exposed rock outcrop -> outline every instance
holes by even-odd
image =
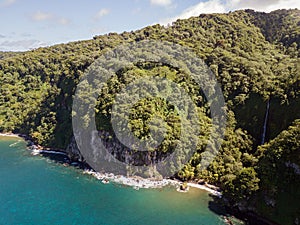
[[[81,154],[76,142],[74,135],[71,140],[69,145],[67,147],[65,151],[68,156],[69,157],[71,161],[77,161],[82,162],[84,160],[82,154]]]
[[[159,159],[166,157],[166,154],[163,154],[158,151],[148,152],[147,151],[141,152],[133,150],[125,146],[120,142],[116,136],[112,135],[107,131],[101,130],[103,131],[98,131],[98,137],[100,138],[103,145],[108,151],[103,153],[106,155],[102,156],[109,162],[109,158],[113,157],[114,158],[128,165],[143,166],[147,165],[143,171],[138,170],[136,171],[131,171],[130,176],[134,175],[138,175],[143,177],[152,178],[162,179],[163,178],[159,172],[157,171],[156,164]],[[71,161],[75,161],[84,162],[85,160],[83,155],[80,151],[77,144],[74,135],[65,151]],[[85,163],[89,163],[88,161]]]

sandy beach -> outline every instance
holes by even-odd
[[[187,183],[188,185],[188,186],[200,189],[205,190],[216,196],[221,197],[222,197],[222,196],[221,192],[215,190],[217,187],[214,186],[209,184],[200,184],[190,183],[191,182]],[[211,188],[212,186],[214,188]],[[210,185],[211,187],[209,187]]]

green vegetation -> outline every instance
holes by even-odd
[[[17,55],[22,53],[20,52],[4,52],[0,51],[0,59],[3,59],[16,56]]]
[[[295,9],[296,10],[286,10],[277,10],[273,12],[269,13],[264,13],[256,12],[252,10],[246,10],[246,12],[253,15],[253,23],[260,28],[262,32],[268,41],[278,44],[282,44],[286,49],[288,53],[292,53],[292,56],[297,56],[296,51],[300,46],[300,41],[299,37],[300,33],[300,26],[299,28],[300,21],[300,17],[299,10]]]
[[[14,132],[27,134],[40,144],[47,147],[66,148],[73,135],[71,123],[72,98],[80,78],[88,67],[102,54],[120,44],[149,39],[169,41],[191,48],[213,71],[221,85],[228,108],[228,121],[225,137],[219,154],[207,169],[201,170],[201,154],[206,146],[211,124],[209,110],[202,92],[191,78],[178,69],[152,62],[137,64],[118,72],[108,83],[99,96],[96,109],[97,129],[111,132],[110,114],[115,95],[127,84],[140,77],[151,76],[166,77],[184,88],[197,106],[197,115],[202,132],[196,137],[199,141],[195,154],[176,176],[183,180],[203,179],[221,187],[225,197],[231,206],[255,207],[256,212],[282,224],[292,224],[300,214],[298,201],[300,193],[298,186],[300,179],[299,171],[300,161],[299,155],[300,110],[299,106],[300,98],[300,10],[279,10],[269,13],[264,13],[247,10],[222,14],[202,15],[185,20],[178,20],[168,27],[158,25],[150,26],[134,32],[114,33],[95,37],[91,40],[68,43],[21,53],[0,53],[0,132]],[[180,131],[178,113],[170,103],[158,98],[148,98],[137,102],[131,110],[130,130],[140,139],[149,137],[149,128],[148,123],[154,115],[167,122],[167,133],[163,142],[157,151],[161,155],[168,154],[177,145]],[[263,128],[268,100],[270,104],[266,130],[266,143],[261,146]]]
[[[293,224],[295,220],[292,219],[300,215],[300,207],[299,203],[300,195],[299,187],[300,183],[300,130],[300,120],[296,120],[288,129],[283,131],[275,138],[268,143],[259,147],[258,149],[259,159],[257,170],[260,175],[261,179],[260,192],[258,196],[265,198],[268,201],[262,202],[259,201],[258,207],[263,213],[271,218],[274,217],[281,224]],[[272,202],[275,204],[271,208]]]

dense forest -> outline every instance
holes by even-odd
[[[121,44],[149,40],[160,40],[175,43],[189,48],[208,65],[221,85],[227,108],[227,123],[225,135],[219,153],[213,162],[205,170],[200,166],[201,156],[206,144],[209,128],[211,124],[209,109],[202,92],[192,79],[180,69],[153,62],[140,63],[118,72],[110,79],[97,100],[97,106],[95,110],[97,129],[112,133],[112,126],[109,119],[114,98],[120,89],[135,79],[148,76],[155,76],[168,78],[186,90],[197,107],[197,114],[202,132],[196,137],[199,141],[195,153],[190,160],[175,176],[183,180],[204,180],[217,185],[221,188],[227,204],[240,209],[249,210],[281,224],[292,224],[300,220],[300,191],[297,187],[300,183],[300,54],[300,10],[279,10],[267,13],[244,10],[221,14],[205,14],[185,20],[179,20],[168,26],[154,25],[135,31],[96,36],[91,40],[74,42],[18,53],[0,52],[0,132],[12,132],[26,134],[41,146],[66,149],[73,137],[72,122],[72,104],[76,86],[88,67],[103,54]],[[177,145],[180,131],[178,113],[174,107],[162,99],[148,98],[135,103],[130,120],[130,129],[137,138],[142,139],[149,135],[148,123],[154,114],[167,122],[167,134],[158,149],[148,149],[150,156],[154,151],[163,157]]]

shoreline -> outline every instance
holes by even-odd
[[[167,178],[160,180],[153,180],[136,176],[132,177],[128,177],[120,175],[116,175],[111,173],[102,173],[91,170],[93,169],[88,169],[83,167],[82,170],[84,174],[88,174],[93,176],[104,183],[109,183],[109,181],[123,185],[130,186],[137,190],[140,188],[162,188],[166,186],[174,186],[178,191],[183,183],[182,181]],[[21,138],[28,143],[28,148],[31,152],[32,155],[55,154],[63,155],[67,156],[67,154],[61,150],[56,149],[52,148],[45,148],[41,146],[34,143],[28,136],[23,134],[5,133],[0,133],[0,137],[12,137]],[[199,189],[204,190],[215,196],[221,198],[222,196],[221,192],[217,191],[218,187],[206,183],[204,184],[199,184],[191,182],[187,182],[187,186],[190,187]],[[76,166],[81,162],[75,162],[68,161],[63,164],[66,166]],[[185,191],[179,191],[182,192],[187,192]]]
[[[167,178],[160,180],[153,180],[136,176],[130,177],[126,177],[121,175],[117,175],[110,173],[104,173],[96,172],[92,170],[88,170],[87,169],[83,170],[83,174],[88,174],[93,176],[99,180],[105,181],[109,181],[123,185],[130,186],[134,188],[134,189],[145,188],[162,188],[166,186],[174,186],[178,190],[183,183],[183,182],[180,181]],[[190,187],[199,189],[204,190],[215,196],[221,198],[222,196],[221,192],[220,192],[208,187],[209,184],[198,184],[190,182],[187,182],[188,189]],[[186,191],[178,191],[181,192],[188,192]],[[218,187],[212,186],[216,188]],[[108,182],[103,182],[106,183]]]
[[[5,133],[0,133],[0,137],[15,137],[22,138],[21,135],[21,134],[6,133]]]
[[[160,180],[153,180],[140,177],[136,176],[132,177],[128,177],[120,175],[116,175],[111,173],[104,173],[96,172],[86,164],[82,162],[75,161],[71,161],[67,155],[62,149],[48,148],[44,148],[41,146],[34,143],[31,138],[26,135],[22,134],[6,133],[0,133],[0,137],[13,137],[23,139],[27,144],[27,148],[33,156],[38,155],[45,157],[48,157],[43,154],[54,155],[64,155],[68,159],[62,162],[56,161],[65,166],[71,166],[80,169],[81,173],[93,176],[97,179],[102,181],[103,184],[106,184],[110,182],[124,186],[131,187],[136,190],[138,190],[141,188],[150,188],[154,189],[161,188],[169,186],[173,186],[177,192],[187,193],[189,189],[192,188],[203,190],[216,197],[222,198],[222,194],[219,190],[219,187],[209,184],[205,182],[198,183],[192,182],[187,182],[187,190],[181,190],[180,187],[185,182],[168,178]],[[277,224],[272,222],[271,222],[263,217],[257,215],[252,212],[238,212],[237,215],[242,215],[240,219],[248,219],[256,221],[263,222],[262,224],[270,225]],[[230,217],[224,215],[224,221],[230,223]],[[231,214],[236,216],[236,213]]]

